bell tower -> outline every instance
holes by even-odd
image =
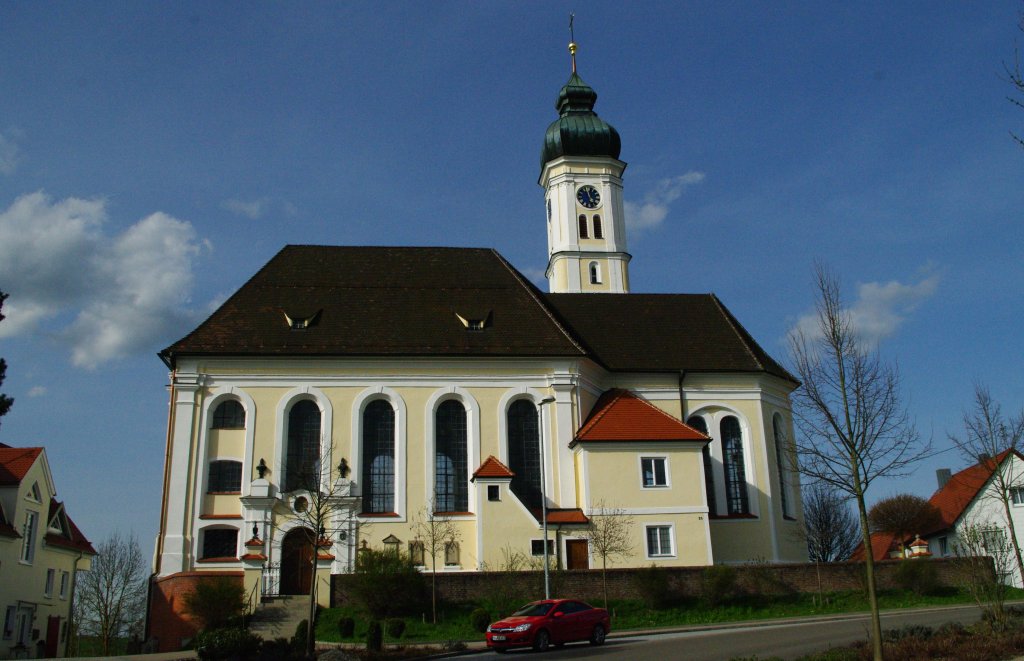
[[[629,291],[628,266],[631,255],[627,252],[622,193],[622,176],[627,164],[619,159],[621,144],[618,132],[594,112],[597,93],[578,76],[576,69],[576,44],[570,41],[569,48],[572,59],[572,74],[560,91],[555,106],[560,116],[547,128],[542,151],[539,184],[545,189],[549,254],[546,275],[551,293],[625,293]]]

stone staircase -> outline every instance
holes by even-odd
[[[300,622],[308,617],[309,597],[305,595],[296,595],[292,596],[280,596],[266,599],[256,609],[250,618],[248,628],[250,632],[260,636],[265,640],[272,640],[278,638],[292,638]]]

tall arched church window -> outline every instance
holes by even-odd
[[[321,412],[316,403],[310,400],[301,400],[293,405],[289,413],[287,450],[285,472],[285,491],[317,488],[319,483],[318,469],[320,456]]]
[[[456,400],[447,400],[438,407],[435,416],[436,450],[435,465],[435,493],[434,510],[440,512],[468,512],[467,421],[466,410],[462,403]]]
[[[245,412],[240,402],[236,400],[225,400],[218,405],[213,413],[212,429],[233,429],[244,428],[245,424]]]
[[[367,405],[363,414],[363,429],[362,450],[363,456],[362,477],[363,511],[369,513],[389,513],[394,511],[395,475],[395,415],[391,404],[385,400],[375,400]]]
[[[727,505],[729,514],[749,514],[748,492],[745,475],[745,469],[742,436],[738,419],[733,416],[727,416],[722,419],[720,427],[723,457]]]
[[[579,231],[579,236],[584,239],[588,237],[588,233],[587,220],[586,215],[582,214],[578,217]]]
[[[590,280],[591,284],[600,284],[601,282],[600,265],[596,262],[590,262],[589,267]]]
[[[776,413],[773,417],[773,431],[778,474],[779,490],[780,499],[783,515],[787,517],[791,516],[791,513],[788,500],[785,464],[785,434],[783,430],[781,416]]]
[[[541,504],[541,485],[539,425],[537,408],[530,400],[520,399],[512,403],[508,410],[507,421],[509,468],[514,474],[510,484],[510,490],[529,508],[539,508]]]
[[[599,215],[594,215],[593,220],[593,233],[595,239],[603,239],[603,232],[601,216]]]
[[[709,514],[714,515],[717,513],[717,504],[716,500],[710,447],[710,443],[703,447],[702,451],[703,467],[705,480],[706,494],[709,510]],[[709,435],[705,419],[700,415],[690,417],[687,423],[693,428],[705,435]]]

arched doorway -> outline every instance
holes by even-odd
[[[282,543],[280,575],[280,594],[285,595],[310,594],[313,572],[312,562],[314,537],[311,530],[300,527],[289,531],[285,536]]]

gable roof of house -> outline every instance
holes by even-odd
[[[11,486],[18,485],[42,452],[42,447],[30,447],[18,448],[5,446],[0,448],[0,486]]]
[[[426,247],[364,247],[287,245],[195,330],[159,353],[171,368],[181,355],[340,356],[442,356],[589,357],[610,370],[665,371],[766,372],[795,383],[795,379],[762,350],[714,295],[586,294],[543,294],[493,249]]]
[[[995,471],[997,466],[1009,457],[1011,452],[1024,461],[1024,455],[1014,450],[1006,450],[992,458],[987,459],[960,471],[950,477],[949,481],[932,495],[928,501],[940,511],[941,523],[927,531],[922,531],[922,534],[929,535],[952,527],[978,495]]]
[[[603,394],[593,408],[586,421],[577,433],[570,446],[583,442],[636,441],[693,441],[704,443],[710,441],[709,437],[628,391],[620,389],[612,389]]]
[[[51,498],[48,517],[48,528],[53,519],[59,517],[67,524],[67,528],[58,533],[47,532],[44,539],[47,545],[54,546],[96,555],[95,549],[70,517],[66,514],[63,503]]]
[[[897,537],[896,533],[886,532],[872,532],[870,536],[873,557],[874,561],[888,559],[890,551],[892,551],[897,542]],[[849,559],[853,561],[864,561],[866,558],[862,541],[853,551]]]

